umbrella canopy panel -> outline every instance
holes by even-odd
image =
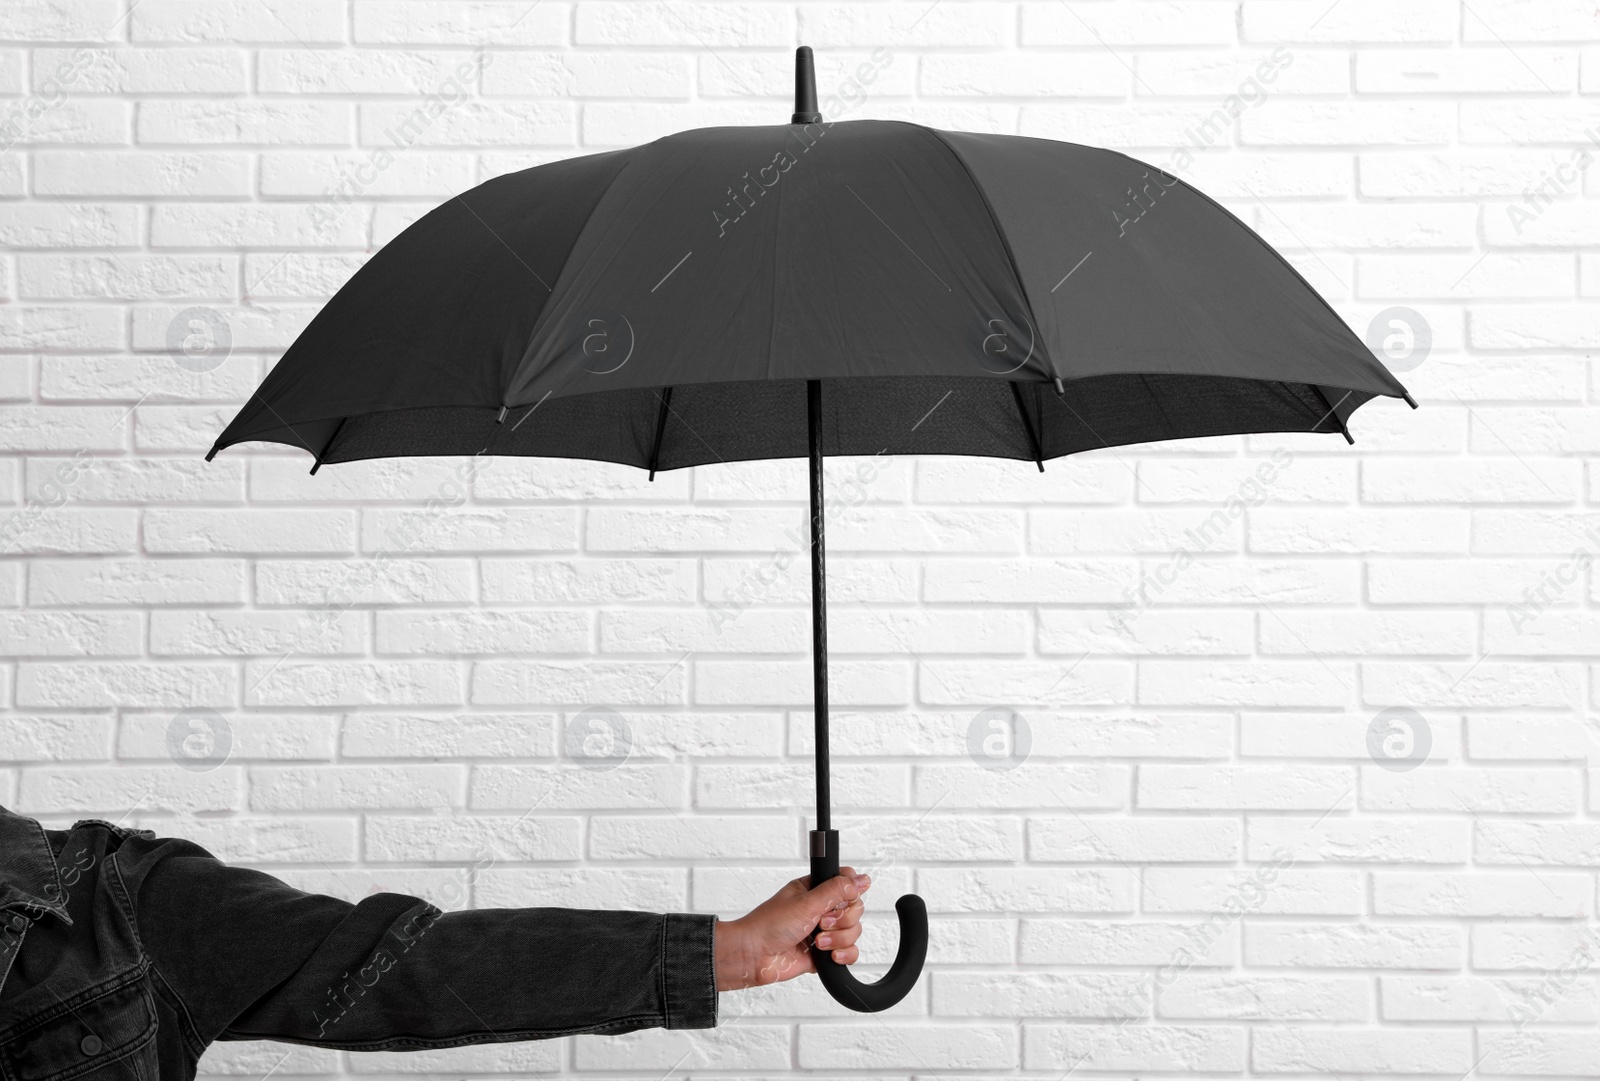
[[[714,462],[808,455],[806,381],[823,381],[825,454],[966,454],[1041,460],[1096,447],[1211,434],[1290,430],[1339,432],[1360,403],[1404,390],[1309,285],[1243,223],[1185,183],[1121,154],[1048,140],[942,132],[896,121],[695,129],[634,149],[567,160],[492,180],[427,214],[372,258],[309,325],[215,446],[266,440],[305,448],[321,463],[400,455],[493,453],[602,459],[660,470]]]

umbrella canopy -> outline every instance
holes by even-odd
[[[1094,447],[1231,433],[1297,431],[1344,434],[1352,412],[1375,396],[1410,396],[1301,276],[1241,221],[1180,179],[1117,152],[1039,139],[940,131],[897,121],[820,122],[809,49],[797,53],[797,110],[790,125],[690,130],[640,147],[552,163],[488,181],[428,213],[372,257],[306,328],[210,451],[259,440],[304,448],[320,465],[388,456],[502,454],[597,459],[657,470],[760,458],[810,458],[819,829],[812,833],[813,880],[838,873],[838,836],[829,826],[822,460],[827,454],[975,454],[1038,462]],[[921,968],[928,930],[921,900],[901,898],[902,950],[885,979],[866,986],[819,953],[817,970],[835,997],[856,1010],[884,1009],[908,992]]]

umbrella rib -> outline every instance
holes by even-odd
[[[657,470],[660,452],[663,440],[664,428],[670,409],[670,404],[673,388],[669,385],[662,393],[658,393],[661,403],[659,408],[653,448],[650,460],[649,471],[649,481],[653,482]]]
[[[1031,418],[1025,406],[1018,381],[1009,381],[1011,391],[1021,419],[1030,441],[1039,472],[1043,473],[1042,452],[1040,441]]]
[[[950,287],[924,259],[874,210],[850,185],[846,184],[847,188],[862,204],[913,256],[920,263],[949,291],[953,291]]]
[[[322,450],[316,457],[315,461],[310,471],[310,475],[315,475],[321,467],[331,449],[349,418],[347,416],[342,418]]]
[[[1347,391],[1337,404],[1331,404],[1319,385],[1315,384],[1309,384],[1327,410],[1316,422],[1311,429],[1314,433],[1331,414],[1338,425],[1338,429],[1349,445],[1354,445],[1353,437],[1349,434],[1347,424],[1336,412],[1338,404],[1342,404],[1349,397],[1351,392]]]

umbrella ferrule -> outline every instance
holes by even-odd
[[[821,122],[822,117],[818,109],[813,56],[811,48],[807,46],[800,46],[796,51],[795,84],[795,110],[791,120],[792,124],[810,125]]]

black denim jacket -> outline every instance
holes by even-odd
[[[194,843],[89,820],[57,832],[0,807],[0,1077],[5,1081],[191,1081],[205,1046],[216,1040],[278,1040],[346,1050],[412,1050],[582,1034],[612,1034],[648,1027],[705,1028],[716,1023],[712,916],[544,908],[444,912],[415,897],[383,893],[354,904],[297,890],[264,873],[226,866]]]

